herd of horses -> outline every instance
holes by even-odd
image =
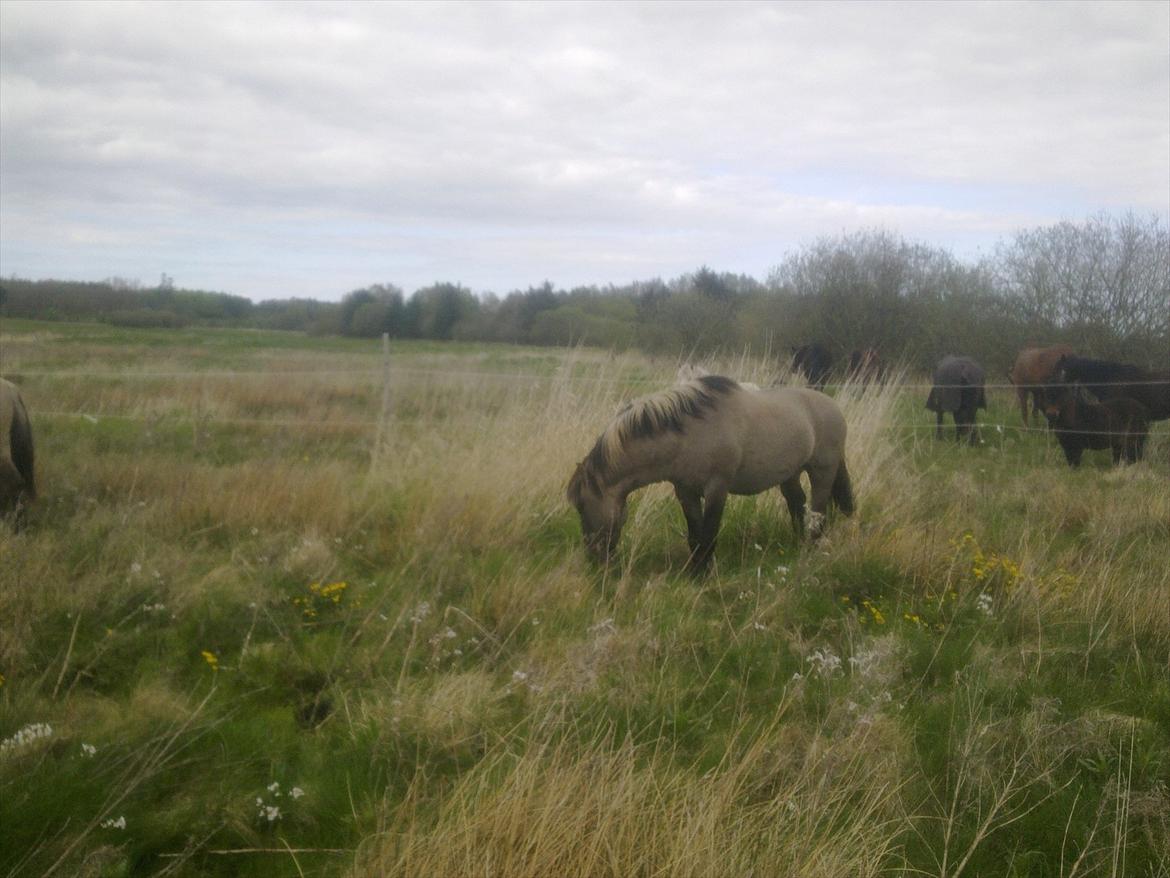
[[[779,485],[799,537],[805,533],[806,501],[800,475],[808,474],[811,491],[810,537],[821,535],[830,501],[845,515],[853,514],[854,498],[844,454],[846,423],[837,402],[822,392],[832,373],[832,357],[826,346],[814,343],[793,350],[792,370],[804,376],[809,387],[778,386],[762,389],[687,366],[680,370],[679,385],[626,404],[599,436],[589,454],[576,466],[565,495],[578,513],[587,554],[601,564],[613,558],[626,516],[627,496],[650,483],[670,482],[685,517],[689,550],[688,569],[699,574],[710,566],[727,495],[753,495]],[[1071,466],[1078,466],[1085,449],[1111,449],[1114,463],[1139,461],[1151,422],[1170,418],[1170,373],[1151,373],[1132,365],[1082,357],[1066,346],[1021,350],[1009,376],[1017,392],[1025,428],[1031,425],[1027,403],[1032,400],[1032,418],[1042,412]],[[987,407],[985,369],[970,356],[945,356],[935,368],[926,407],[936,413],[936,436],[943,438],[943,414],[953,415],[956,440],[978,443],[977,411]],[[885,374],[876,349],[853,350],[846,377],[860,382],[881,381]]]
[[[676,386],[628,403],[604,430],[570,479],[566,496],[579,514],[586,549],[597,561],[612,557],[625,519],[628,494],[653,482],[671,483],[687,524],[690,569],[702,572],[711,561],[727,495],[752,495],[779,485],[798,534],[805,533],[806,499],[800,476],[807,473],[811,489],[810,536],[821,534],[830,502],[848,516],[855,506],[844,454],[846,423],[837,402],[822,392],[832,373],[832,357],[825,345],[813,343],[794,350],[791,366],[810,386],[759,387],[685,366]],[[1078,466],[1086,449],[1110,449],[1115,464],[1140,460],[1151,422],[1170,418],[1170,372],[1150,372],[1128,364],[1079,356],[1069,346],[1030,347],[1020,352],[1010,372],[1026,428],[1042,413],[1071,466]],[[0,378],[0,517],[14,516],[18,525],[36,494],[32,432],[28,413],[17,386]],[[925,406],[936,414],[936,435],[942,439],[944,414],[952,414],[956,440],[978,443],[977,411],[987,406],[984,367],[968,356],[946,356],[937,364]],[[858,382],[883,381],[885,373],[876,349],[853,350],[846,375]]]

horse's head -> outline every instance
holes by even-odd
[[[1078,396],[1079,385],[1072,385],[1067,382],[1063,370],[1059,370],[1045,387],[1044,392],[1044,414],[1050,425],[1055,424],[1060,421],[1063,415],[1068,420],[1076,420],[1076,403]]]
[[[587,470],[586,463],[578,465],[568,485],[566,496],[580,516],[582,532],[586,549],[591,559],[599,563],[605,563],[615,556],[618,542],[626,513],[625,497],[615,489],[605,487]]]

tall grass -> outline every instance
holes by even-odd
[[[228,331],[161,344],[159,333],[64,336],[47,345],[32,324],[5,338],[5,369],[22,384],[35,421],[43,495],[25,531],[0,530],[0,742],[0,874],[705,875],[1162,875],[1170,866],[1170,620],[1168,434],[1159,428],[1141,465],[1115,470],[1100,456],[1073,473],[1044,434],[1018,431],[1011,397],[993,393],[980,448],[936,441],[913,376],[835,390],[850,427],[847,454],[859,505],[853,519],[834,518],[822,543],[798,545],[778,496],[731,500],[711,577],[687,578],[683,521],[669,490],[657,486],[635,495],[617,569],[590,569],[563,488],[572,468],[623,401],[672,383],[679,363],[588,352],[401,345],[394,349],[385,421],[377,350],[256,346]],[[743,354],[701,364],[764,385],[791,379],[776,362]],[[81,364],[119,377],[48,374]],[[48,736],[17,735],[36,722],[52,726]],[[230,370],[209,361],[207,351],[225,352]]]

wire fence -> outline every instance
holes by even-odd
[[[46,410],[38,410],[32,414],[36,417],[74,418],[96,425],[105,420],[122,420],[162,425],[167,422],[282,427],[309,427],[323,430],[338,429],[375,429],[379,424],[378,420],[300,419],[222,417],[199,414],[195,415],[171,412],[149,415],[101,412],[97,414],[89,412]],[[972,425],[982,431],[992,430],[1005,436],[1015,433],[1054,434],[1053,428],[1024,426],[999,422],[980,421]],[[884,423],[879,425],[881,429],[934,432],[938,427],[934,421],[918,423]],[[1070,431],[1079,435],[1115,435],[1117,431],[1101,431],[1077,429]],[[942,427],[945,432],[953,431],[953,425],[949,424]]]
[[[212,378],[223,379],[277,379],[289,377],[367,376],[374,380],[384,375],[383,367],[359,369],[269,370],[106,371],[84,370],[9,370],[9,374],[22,378],[139,379]],[[629,376],[604,376],[581,374],[542,374],[480,370],[457,370],[394,366],[393,375],[438,376],[508,380],[588,382],[630,385],[663,386],[663,381],[657,378]],[[1148,379],[1131,381],[1047,382],[1039,384],[986,383],[981,386],[986,390],[1011,390],[1087,386],[1094,387],[1117,386],[1125,387],[1170,385],[1170,377],[1153,377]],[[944,384],[909,382],[889,382],[901,390],[960,389],[973,386],[968,384]],[[836,390],[887,386],[882,382],[845,381],[818,385],[823,388]],[[769,386],[791,386],[776,384]]]
[[[167,422],[270,427],[306,427],[324,430],[353,429],[376,429],[382,422],[378,420],[277,418],[273,417],[255,418],[172,411],[139,414],[100,411],[94,412],[38,409],[33,417],[72,418],[94,423],[112,419],[160,425]],[[201,377],[226,378],[277,378],[301,376],[367,375],[373,378],[386,378],[382,369],[357,370],[209,371],[142,372],[132,371],[104,372],[84,372],[68,370],[19,371],[12,373],[24,377],[123,377],[146,378]],[[542,375],[474,370],[425,369],[410,367],[393,369],[393,375],[468,377],[505,380],[580,381],[617,384],[663,384],[661,379],[580,375]],[[980,421],[974,425],[981,430],[991,430],[1005,437],[1012,434],[1049,434],[1054,431],[1048,426],[1022,425],[1000,421]],[[937,431],[939,427],[935,419],[925,417],[921,422],[889,422],[879,425],[883,429],[902,431]],[[894,387],[898,392],[940,388],[961,388],[969,385],[939,385],[895,382]],[[848,383],[824,386],[833,389],[884,389],[890,385]],[[1078,435],[1114,435],[1115,431],[1077,430]],[[985,389],[1017,389],[1016,385],[988,384]],[[1169,384],[1170,379],[1145,382],[1125,382],[1125,384]],[[1045,386],[1051,387],[1076,385],[1050,384]]]

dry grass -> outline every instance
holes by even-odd
[[[860,510],[814,548],[791,545],[778,497],[732,500],[713,578],[698,584],[677,575],[685,554],[681,517],[668,489],[647,489],[633,509],[616,571],[588,569],[562,489],[574,465],[624,400],[673,382],[679,363],[585,351],[448,353],[428,350],[396,356],[381,447],[375,449],[381,393],[374,352],[258,352],[245,359],[261,376],[137,379],[107,383],[81,377],[26,380],[32,411],[98,413],[99,423],[45,414],[37,421],[44,498],[29,531],[0,533],[0,667],[3,705],[19,717],[52,717],[71,747],[88,735],[141,739],[141,753],[110,774],[141,790],[173,771],[176,746],[214,730],[229,742],[198,757],[211,773],[241,765],[316,764],[307,785],[336,794],[288,832],[346,833],[357,859],[330,867],[361,875],[863,875],[916,870],[947,876],[978,874],[987,851],[1026,849],[1030,814],[1069,825],[1046,864],[1051,875],[1125,874],[1124,847],[1143,839],[1147,869],[1168,868],[1170,803],[1156,769],[1170,749],[1156,722],[1159,687],[1170,687],[1170,499],[1164,427],[1141,466],[1073,472],[1036,436],[1010,437],[973,450],[935,442],[918,398],[891,383],[837,392],[851,430],[847,453]],[[239,780],[233,805],[187,800],[212,794],[196,778],[187,792],[153,794],[178,824],[200,810],[220,815],[199,830],[209,846],[277,848],[269,827],[249,823],[256,780]],[[117,861],[89,816],[42,852],[63,869]],[[308,583],[340,580],[363,598],[338,610],[335,624],[307,623],[289,603]],[[244,705],[273,689],[293,707],[264,702],[290,742],[280,755],[245,750],[259,722]],[[774,362],[745,355],[701,364],[764,385],[789,378]],[[5,350],[10,369],[50,368],[60,352],[39,336]],[[162,349],[134,369],[182,372],[211,365],[201,352]],[[211,646],[220,658],[223,703],[191,695],[209,673],[198,652]],[[124,363],[126,350],[98,345],[70,352],[70,368]],[[272,861],[211,857],[193,871],[265,874]],[[1052,706],[1111,683],[1119,662],[1131,688],[1066,708]],[[335,708],[319,727],[290,717],[327,696]],[[28,779],[0,765],[0,793]],[[358,774],[333,763],[396,766]],[[1006,395],[988,417],[1014,418]],[[173,835],[159,829],[161,850],[175,852]],[[341,838],[317,835],[318,846],[340,848]],[[165,605],[171,624],[142,608]],[[291,423],[248,426],[255,417]]]

